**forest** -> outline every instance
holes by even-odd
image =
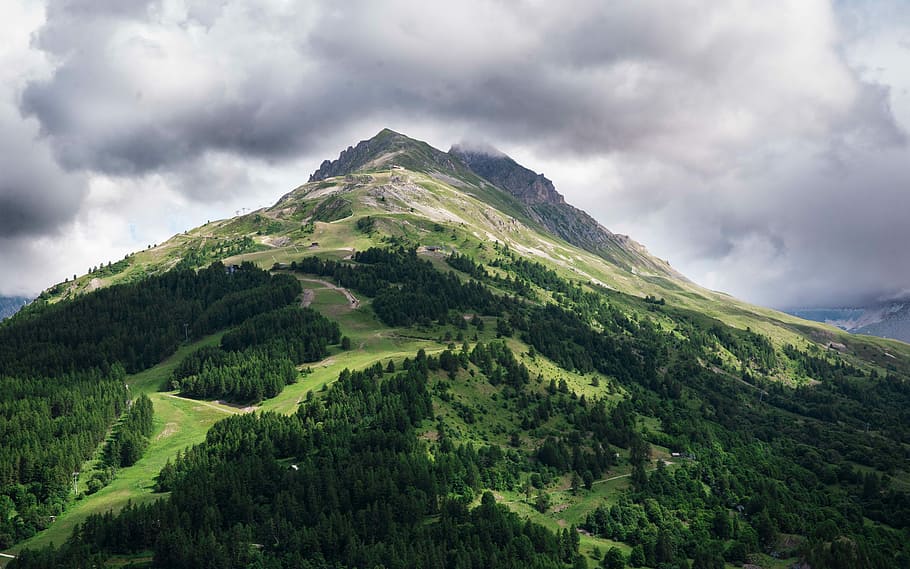
[[[129,397],[125,385],[127,374],[147,369],[173,353],[183,340],[196,338],[290,303],[299,293],[299,283],[287,274],[273,277],[249,263],[230,273],[220,262],[200,271],[176,270],[135,283],[115,286],[53,305],[35,303],[0,325],[0,547],[7,547],[46,527],[53,517],[61,512],[71,497],[71,477],[98,447],[116,420],[127,410]],[[138,457],[148,432],[149,415],[145,414],[145,402],[139,399],[105,451],[111,467],[130,463]],[[143,410],[133,425],[133,414]]]
[[[464,274],[440,271],[408,249],[369,249],[347,262],[307,257],[293,263],[292,270],[325,276],[370,298],[377,318],[389,326],[483,326],[480,314],[496,322],[497,340],[453,343],[433,355],[422,350],[398,363],[378,361],[363,370],[344,370],[328,390],[308,394],[294,414],[260,413],[231,417],[214,425],[204,442],[182,453],[159,474],[158,490],[171,493],[155,502],[89,518],[61,548],[24,552],[11,567],[90,567],[114,556],[151,552],[153,567],[588,567],[579,550],[579,531],[624,543],[630,554],[614,549],[602,552],[602,566],[709,569],[747,562],[754,553],[799,557],[815,567],[883,569],[910,565],[910,501],[904,484],[895,478],[905,466],[910,389],[904,376],[853,365],[837,353],[790,345],[777,351],[768,337],[660,301],[572,283],[543,266],[522,260],[503,246],[494,264],[514,275],[505,279],[467,256],[450,256],[448,266]],[[307,311],[270,307],[225,334],[220,346],[192,353],[173,373],[176,384],[193,396],[259,397],[228,383],[227,376],[257,377],[254,368],[268,370],[270,390],[280,389],[292,364],[311,361],[340,340],[338,328]],[[580,525],[553,532],[509,512],[493,492],[519,492],[542,513],[558,480],[570,480],[571,491],[584,495],[620,461],[628,464],[631,484],[614,502],[596,504]],[[591,398],[574,393],[559,374],[534,376],[508,345],[517,340],[569,373],[608,378],[618,398]],[[495,409],[512,427],[508,444],[460,440],[460,428],[481,423]],[[464,404],[456,395],[466,384],[490,394],[483,408]],[[675,451],[673,462],[654,458],[654,446]],[[784,372],[795,378],[792,386],[773,379]],[[289,363],[270,371],[270,356]]]
[[[436,461],[430,459],[423,444],[416,436],[415,427],[432,416],[432,399],[427,389],[428,367],[426,358],[419,355],[407,370],[390,374],[374,367],[362,372],[345,371],[324,398],[309,398],[293,416],[283,416],[270,413],[232,417],[215,425],[204,444],[187,451],[176,463],[170,497],[146,506],[129,507],[116,517],[110,515],[90,517],[63,548],[24,552],[12,565],[16,567],[89,567],[111,555],[153,549],[155,567],[448,567],[478,568],[507,567],[561,568],[578,560],[577,532],[567,530],[557,535],[517,517],[486,492],[477,507],[469,509],[467,496],[452,493],[456,488],[480,490],[479,478],[470,475],[480,469],[479,455],[464,448],[439,449]]]
[[[354,289],[373,298],[373,310],[384,323],[390,326],[428,325],[432,322],[447,318],[451,311],[470,309],[488,315],[500,314],[512,301],[496,295],[477,281],[462,282],[454,273],[437,271],[430,262],[418,258],[414,249],[395,248],[391,249],[372,248],[354,254],[355,264],[309,257],[291,265],[293,270],[333,278],[339,285]]]
[[[174,370],[169,387],[180,391],[182,395],[202,399],[222,399],[236,403],[255,404],[279,394],[286,385],[296,382],[298,374],[296,365],[321,359],[328,354],[328,345],[342,342],[339,326],[313,310],[307,308],[287,307],[252,317],[223,336],[220,347],[203,348],[187,356]]]

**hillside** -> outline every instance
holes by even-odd
[[[818,567],[902,567],[910,554],[901,535],[910,526],[909,469],[910,352],[905,344],[859,336],[735,300],[692,283],[629,239],[613,234],[559,196],[552,182],[493,150],[444,152],[387,129],[323,163],[307,182],[260,211],[204,225],[49,290],[0,330],[9,348],[0,352],[6,374],[0,433],[11,464],[47,464],[2,470],[3,538],[20,567],[133,563],[157,567],[335,566],[586,567],[602,566],[716,567],[747,562],[774,568],[802,560]],[[125,436],[129,405],[144,393],[155,409],[149,432]],[[23,440],[50,436],[57,424],[67,426],[72,446],[60,442],[54,456],[38,455]],[[83,407],[63,411],[64,389],[91,392],[104,406],[103,413]],[[73,502],[67,477],[76,468],[98,483]],[[110,375],[111,393],[95,393],[90,378]],[[108,313],[92,339],[86,340],[87,318]],[[72,425],[91,421],[93,436],[78,438]],[[94,359],[80,356],[90,343],[105,347]],[[13,418],[26,426],[11,448]],[[78,534],[59,550],[35,550],[64,542],[80,523]],[[128,459],[113,466],[111,444]]]

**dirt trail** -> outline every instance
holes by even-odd
[[[596,485],[623,478],[630,477],[631,473],[619,475],[608,478],[597,480],[592,482],[592,485]]]
[[[227,414],[238,414],[255,410],[252,407],[240,409],[230,408],[226,408],[207,401],[181,397],[175,394],[165,393],[164,395],[175,399],[192,403],[211,408]]]
[[[305,278],[297,276],[298,279],[304,282],[311,282],[320,284],[329,289],[339,291],[346,297],[349,302],[351,310],[360,307],[360,302],[348,289],[338,286],[333,283],[324,280],[311,278]]]

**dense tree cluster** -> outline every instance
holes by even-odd
[[[515,320],[525,340],[543,354],[565,367],[585,373],[597,370],[614,376],[621,380],[645,381],[654,375],[655,364],[663,359],[659,351],[653,349],[651,338],[656,332],[646,323],[636,324],[618,315],[611,315],[610,319],[603,319],[598,322],[607,330],[601,332],[595,331],[588,322],[575,312],[552,304],[541,307],[535,307],[527,317]],[[623,331],[630,332],[636,336],[624,336]]]
[[[113,468],[126,467],[135,463],[141,456],[148,444],[148,438],[152,435],[154,413],[152,403],[148,396],[143,394],[133,401],[121,422],[115,427],[111,437],[104,449],[104,460],[107,465]]]
[[[436,460],[430,459],[414,428],[431,415],[432,403],[427,388],[427,357],[418,356],[404,373],[386,374],[379,365],[362,372],[344,372],[324,398],[307,400],[292,417],[268,413],[233,417],[214,425],[205,443],[187,452],[175,463],[171,499],[144,506],[130,506],[118,515],[91,516],[62,549],[24,552],[10,567],[22,568],[56,566],[87,567],[113,553],[128,553],[154,549],[154,567],[386,567],[562,568],[578,559],[578,534],[572,529],[556,535],[509,512],[486,493],[477,507],[469,510],[466,498],[453,493],[464,470],[477,471],[482,464],[464,462],[481,457],[458,449],[440,449]]]
[[[328,354],[328,345],[342,342],[338,325],[309,308],[288,307],[253,317],[223,336],[220,347],[209,347],[198,350],[183,360],[172,373],[171,387],[190,397],[205,399],[221,398],[240,403],[257,403],[264,399],[276,396],[286,385],[296,382],[298,373],[295,365],[320,360]]]
[[[631,486],[616,500],[594,506],[582,529],[630,545],[631,556],[607,550],[603,565],[710,568],[747,562],[756,551],[798,557],[817,567],[885,567],[910,566],[910,501],[904,485],[910,391],[903,368],[883,374],[848,363],[842,355],[820,350],[776,349],[769,338],[651,298],[639,298],[563,280],[554,272],[497,246],[497,278],[467,256],[451,255],[449,265],[474,279],[466,282],[419,259],[413,251],[373,249],[356,254],[352,262],[306,258],[292,268],[321,275],[371,297],[379,318],[391,325],[438,323],[467,328],[464,311],[496,317],[496,335],[524,339],[532,359],[543,354],[564,368],[609,382],[609,394],[623,394],[620,402],[573,393],[565,378],[533,376],[503,340],[451,346],[434,356],[422,351],[398,365],[376,362],[364,371],[342,373],[334,387],[305,401],[290,418],[269,413],[231,418],[214,426],[205,442],[167,465],[158,478],[158,489],[171,492],[171,499],[89,519],[62,550],[25,553],[17,563],[22,567],[97,563],[108,555],[154,550],[156,567],[516,566],[547,567],[584,566],[573,527],[554,534],[505,512],[488,493],[473,510],[466,506],[486,490],[524,490],[527,501],[543,513],[552,506],[547,490],[560,476],[570,480],[573,493],[587,492],[616,462],[618,450],[627,449]],[[251,358],[292,354],[298,359],[309,353],[291,337],[308,335],[298,310],[285,309],[260,315],[224,337],[223,345],[192,354],[174,373],[181,382],[229,368],[223,378],[206,380],[205,397],[228,388],[228,376],[253,376],[269,363]],[[503,443],[473,445],[459,438],[465,429],[500,425]],[[531,300],[532,286],[549,291],[556,302],[545,306]],[[673,451],[672,465],[653,460],[656,446]],[[803,386],[793,389],[771,379],[788,372]],[[489,398],[466,398],[465,392],[480,385]],[[524,291],[522,299],[504,297],[493,290]],[[324,326],[314,337],[333,334]]]
[[[389,326],[406,326],[414,324],[427,324],[435,320],[445,320],[453,310],[474,309],[486,314],[499,314],[507,303],[506,299],[495,296],[485,286],[475,281],[463,282],[452,272],[443,273],[434,269],[431,263],[418,258],[415,250],[372,248],[355,254],[353,264],[309,257],[291,266],[295,269],[307,273],[330,276],[341,285],[354,289],[368,296],[374,297],[373,308],[379,318]]]
[[[741,563],[749,552],[776,550],[778,532],[810,536],[798,553],[820,565],[886,567],[906,562],[907,550],[890,528],[907,528],[908,494],[891,485],[887,475],[860,472],[850,462],[891,473],[906,463],[906,456],[898,442],[905,444],[910,387],[906,380],[867,374],[831,355],[810,355],[790,347],[782,354],[805,375],[822,383],[795,390],[765,380],[754,390],[710,370],[699,362],[714,359],[718,349],[734,355],[747,381],[782,370],[785,363],[767,338],[748,329],[737,330],[706,317],[664,305],[660,308],[676,323],[676,334],[668,334],[648,318],[629,318],[610,304],[565,286],[560,306],[526,307],[509,315],[509,321],[529,344],[563,366],[585,372],[594,369],[614,377],[631,390],[636,412],[660,418],[664,433],[648,435],[657,443],[698,457],[699,462],[677,470],[674,478],[663,468],[648,477],[643,464],[635,464],[637,434],[630,441],[634,492],[630,504],[645,508],[651,499],[665,508],[653,530],[640,535],[600,532],[635,545],[634,562],[656,567],[684,555],[701,567],[722,566],[724,560]],[[551,437],[538,450],[537,459],[560,470],[570,468],[566,443]],[[718,533],[693,531],[690,521],[703,517],[705,528],[720,519],[723,511],[736,531]],[[531,417],[548,418],[547,406],[530,404]],[[630,518],[613,527],[648,527]],[[885,524],[879,528],[862,523],[863,514]],[[817,528],[828,519],[834,524],[819,537]],[[617,298],[633,306],[637,303],[611,292],[606,298]],[[558,412],[569,417],[586,416],[561,408]],[[641,305],[649,312],[654,303],[645,298]],[[615,428],[610,443],[620,444]],[[760,456],[758,469],[751,458]],[[832,509],[832,500],[842,505]]]
[[[200,399],[222,399],[233,402],[256,404],[263,400],[278,395],[284,387],[297,381],[297,371],[293,361],[284,357],[273,357],[261,350],[247,350],[240,352],[226,352],[216,348],[196,356],[203,361],[199,370],[192,375],[182,376],[175,373],[171,386],[185,396]]]
[[[283,309],[262,314],[246,321],[236,329],[229,332],[222,338],[222,348],[229,351],[238,351],[252,347],[262,347],[273,353],[285,355],[296,364],[315,361],[326,356],[328,344],[338,344],[341,340],[340,329],[336,323],[326,318],[314,310],[307,308],[288,307]]]
[[[4,549],[46,527],[52,516],[60,513],[72,492],[71,480],[72,472],[80,470],[83,461],[95,451],[110,427],[126,406],[125,373],[122,366],[115,365],[105,371],[95,370],[68,373],[51,379],[0,377],[0,547]]]
[[[715,324],[709,331],[718,341],[721,345],[735,355],[744,367],[756,367],[758,371],[767,373],[777,367],[778,363],[777,355],[773,346],[768,338],[747,328],[745,333],[734,331],[723,325]]]
[[[446,258],[446,262],[452,267],[469,275],[479,280],[500,288],[511,291],[530,300],[536,300],[532,284],[554,293],[572,294],[574,288],[572,284],[560,278],[556,272],[535,261],[530,261],[516,255],[506,247],[498,245],[496,250],[504,254],[491,262],[490,266],[505,270],[505,275],[492,274],[481,264],[476,262],[469,256],[454,252]]]
[[[190,333],[196,336],[230,325],[238,324],[250,316],[288,304],[300,291],[299,283],[286,275],[272,276],[248,263],[231,273],[217,263],[196,273],[190,270],[173,271],[135,283],[108,287],[70,301],[24,312],[0,326],[0,367],[7,376],[54,376],[72,371],[103,367],[120,362],[129,374],[150,367],[172,353],[185,337],[187,323]],[[244,305],[242,310],[237,309],[237,303]]]
[[[700,458],[694,479],[713,488],[722,480],[724,490],[722,508],[744,507],[739,517],[748,538],[723,540],[698,534],[686,544],[686,537],[671,540],[701,566],[715,566],[725,558],[736,560],[750,552],[774,549],[777,531],[812,536],[812,528],[823,521],[833,495],[848,503],[858,501],[860,512],[894,528],[906,527],[908,497],[881,474],[900,469],[907,459],[897,441],[906,442],[908,383],[891,374],[882,379],[846,365],[842,359],[810,355],[790,349],[779,355],[767,337],[749,330],[737,330],[704,316],[648,300],[636,301],[611,292],[588,293],[573,285],[547,282],[553,276],[545,273],[536,277],[538,286],[555,292],[560,306],[507,305],[507,315],[498,321],[503,330],[514,328],[533,348],[569,369],[585,372],[596,370],[615,378],[632,391],[636,412],[661,419],[664,433],[648,435],[660,445],[683,449]],[[854,541],[864,564],[884,567],[894,563],[894,553],[901,550],[887,529],[873,529],[860,524],[857,510],[846,510],[837,515],[837,539]],[[531,428],[555,414],[586,417],[567,408],[553,407],[553,400],[523,395],[529,414],[521,425]],[[746,382],[762,384],[753,390],[705,367],[703,361],[717,361],[719,350],[733,355]],[[786,365],[795,365],[803,375],[822,382],[795,390],[756,378],[784,371]],[[566,442],[551,438],[538,451],[538,457],[560,471],[570,467]],[[650,484],[643,465],[635,469],[635,503],[642,503],[658,486],[663,500],[674,486]],[[450,265],[478,279],[495,284],[482,267],[465,256],[452,255]],[[801,552],[809,559],[829,559],[831,552],[845,550],[829,540],[816,545],[811,540]],[[656,308],[676,326],[672,333],[645,316]],[[607,300],[611,299],[641,308],[637,316],[629,317]],[[695,484],[680,486],[679,495],[699,505]],[[634,444],[636,439],[613,429],[612,444]],[[453,405],[466,421],[476,420],[476,412],[454,401]],[[695,509],[671,509],[677,520],[689,520]],[[766,466],[756,472],[747,457],[760,455]],[[877,468],[880,473],[861,474],[851,463]],[[658,561],[643,544],[641,563]],[[523,265],[506,252],[504,266]],[[717,454],[717,445],[724,449],[718,462],[707,460]],[[532,266],[521,278],[530,279],[535,274]],[[775,451],[755,452],[767,444]],[[875,543],[888,544],[884,549],[866,545]],[[692,548],[697,541],[705,547]]]

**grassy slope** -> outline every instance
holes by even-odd
[[[150,445],[143,457],[133,466],[119,470],[115,479],[111,484],[94,494],[77,501],[46,530],[13,548],[13,552],[26,548],[42,547],[51,543],[59,544],[66,540],[75,526],[91,514],[102,513],[111,509],[118,511],[130,500],[140,502],[154,499],[152,492],[154,478],[169,458],[173,458],[177,451],[202,441],[209,427],[228,413],[237,412],[231,408],[210,403],[204,405],[199,402],[178,398],[158,390],[173,369],[186,354],[202,346],[215,344],[220,340],[221,334],[216,334],[181,348],[175,354],[159,365],[130,377],[127,382],[134,397],[146,392],[152,400],[155,411],[155,428]],[[97,465],[95,458],[83,467],[82,483],[88,480]]]
[[[227,262],[251,261],[266,267],[314,253],[341,256],[376,245],[393,236],[414,244],[443,246],[448,250],[459,250],[483,261],[494,258],[489,242],[500,240],[522,255],[547,264],[564,277],[584,283],[597,282],[628,294],[661,296],[674,305],[709,315],[739,328],[749,327],[770,337],[779,346],[790,343],[804,347],[810,340],[823,345],[831,341],[845,343],[858,360],[874,359],[883,370],[889,362],[886,352],[910,361],[910,346],[899,342],[852,335],[835,328],[743,302],[683,280],[673,280],[642,267],[631,272],[619,268],[594,255],[512,219],[509,198],[472,178],[454,180],[422,172],[377,170],[369,172],[364,179],[353,183],[339,178],[303,185],[280,199],[274,206],[227,220],[215,221],[178,235],[163,243],[131,256],[128,269],[115,275],[98,277],[87,274],[61,286],[51,300],[136,278],[173,267],[188,249],[223,244],[243,236],[251,237],[256,245],[247,251],[223,259]],[[340,195],[352,203],[352,216],[328,223],[316,221],[309,225],[309,217],[321,201]],[[377,221],[377,229],[368,235],[356,229],[356,222],[368,214]],[[319,242],[319,248],[309,249],[311,242]],[[220,258],[213,253],[208,260]]]

